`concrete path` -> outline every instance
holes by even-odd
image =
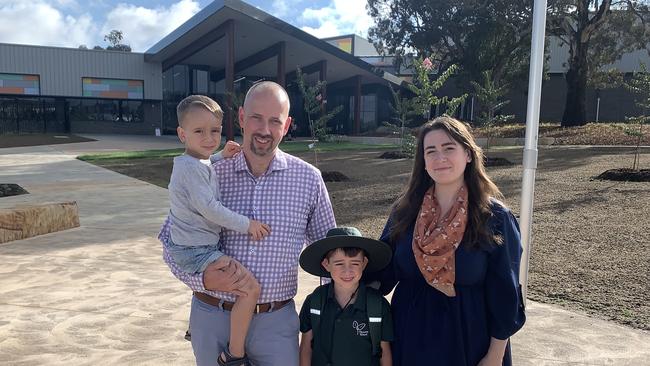
[[[82,223],[80,228],[0,245],[0,365],[192,365],[193,357],[190,344],[182,339],[187,323],[190,292],[171,275],[161,259],[161,248],[155,237],[167,211],[167,190],[76,160],[77,154],[98,151],[161,149],[179,147],[176,139],[132,136],[93,136],[101,141],[74,144],[0,149],[0,182],[19,184],[29,191],[29,195],[0,198],[0,209],[20,204],[77,200]],[[650,365],[650,333],[632,329],[539,303],[528,302],[528,323],[513,339],[515,365]],[[301,274],[298,300],[299,304],[318,282],[314,277]]]

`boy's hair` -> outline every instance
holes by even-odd
[[[190,109],[198,107],[199,108],[203,108],[210,112],[221,122],[223,118],[223,112],[221,108],[217,102],[210,98],[206,96],[200,95],[190,95],[179,102],[176,109],[178,122],[180,127],[182,127],[185,116]]]
[[[331,256],[332,256],[338,251],[342,251],[346,257],[354,257],[361,253],[367,258],[368,258],[368,254],[362,249],[357,247],[339,247],[341,248],[336,248],[329,251],[325,254],[324,258],[329,260]]]

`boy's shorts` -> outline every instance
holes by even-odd
[[[203,272],[208,265],[225,254],[219,250],[217,245],[191,246],[177,245],[170,240],[167,248],[168,252],[172,257],[178,266],[186,273],[196,273]]]

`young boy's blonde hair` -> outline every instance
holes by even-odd
[[[185,116],[190,109],[198,107],[199,108],[203,108],[210,112],[221,122],[223,118],[223,112],[220,106],[217,102],[210,98],[206,96],[200,95],[190,95],[179,102],[176,109],[177,117],[179,125],[182,127]]]

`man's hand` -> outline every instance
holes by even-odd
[[[225,158],[231,158],[236,154],[241,151],[241,147],[237,142],[230,140],[232,141],[227,141],[222,152],[222,156]]]
[[[254,280],[252,274],[239,262],[229,257],[224,255],[208,266],[203,273],[203,277],[204,287],[209,290],[216,291],[227,292],[239,296],[246,296],[247,294],[243,289],[247,287],[249,281]]]

